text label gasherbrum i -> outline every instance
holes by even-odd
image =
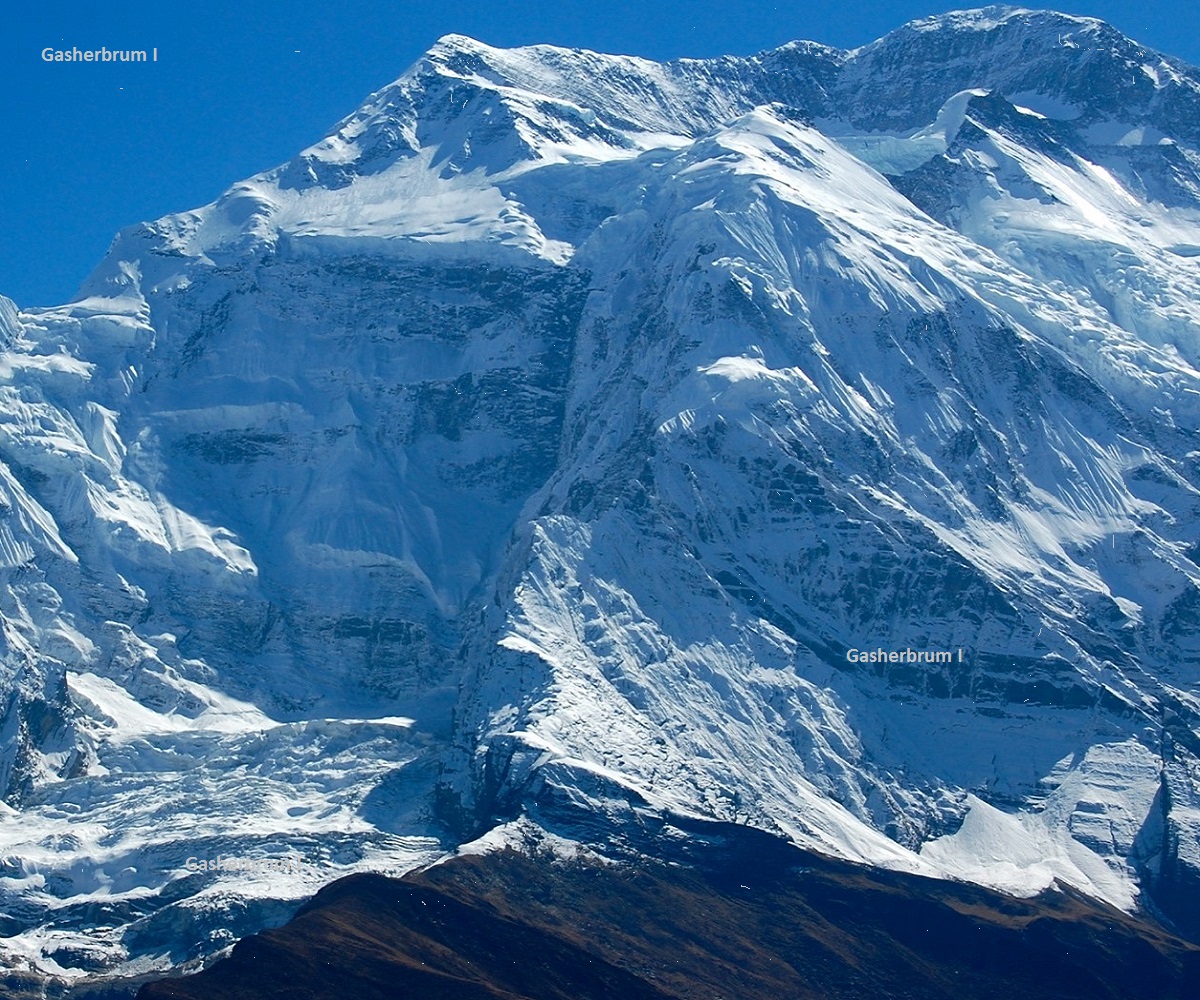
[[[881,648],[866,650],[851,648],[846,651],[846,661],[854,663],[963,663],[963,651],[960,647],[956,652],[951,650],[913,650],[908,648],[901,650],[885,650]]]
[[[158,62],[158,52],[156,47],[150,50],[110,50],[103,46],[100,50],[74,48],[67,50],[63,50],[47,47],[41,50],[41,60],[48,62]]]

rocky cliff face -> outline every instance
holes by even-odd
[[[1194,927],[1187,888],[1197,876],[1200,416],[1198,74],[1087,19],[992,7],[918,22],[852,53],[799,42],[752,58],[665,63],[541,47],[504,51],[452,35],[314,147],[201,209],[123,231],[75,303],[1,313],[0,459],[3,646],[0,770],[8,956],[56,976],[103,975],[204,957],[346,870],[405,870],[519,815],[580,842],[669,811],[755,825],[827,854],[1031,894],[1056,881]],[[302,855],[301,875],[187,870],[187,858]]]

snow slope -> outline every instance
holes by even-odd
[[[73,303],[23,311],[0,299],[1,793],[5,961],[65,978],[116,975],[204,958],[345,870],[406,870],[520,817],[576,842],[669,812],[750,823],[840,857],[1032,894],[1056,880],[1198,930],[1200,640],[1200,311],[1200,74],[1087,18],[991,7],[918,21],[851,53],[800,42],[753,57],[655,62],[540,46],[506,51],[453,35],[294,161],[235,185],[212,205],[123,231]],[[186,858],[302,857],[302,873],[186,870]],[[854,650],[945,652],[938,663],[859,660]]]

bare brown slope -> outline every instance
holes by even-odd
[[[343,879],[322,890],[287,926],[248,938],[225,960],[195,976],[147,985],[138,1000],[322,1000],[352,996],[361,1000],[493,1000],[648,1000],[718,998],[899,998],[949,1000],[1017,995],[1024,1000],[1162,1000],[1193,997],[1200,978],[1200,949],[1153,926],[1071,892],[1050,892],[1035,900],[1017,900],[973,886],[875,870],[811,856],[753,831],[726,828],[680,863],[596,864],[511,853],[461,858],[401,881],[366,874]]]

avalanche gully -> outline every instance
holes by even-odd
[[[0,955],[7,979],[81,984],[197,964],[247,933],[281,921],[322,885],[355,870],[401,874],[456,852],[536,840],[562,851],[594,850],[665,815],[748,825],[840,859],[1031,895],[1057,884],[1200,935],[1200,72],[1087,18],[995,6],[919,20],[853,52],[800,41],[754,56],[664,63],[542,46],[505,50],[450,35],[312,147],[201,208],[123,230],[73,302],[41,309],[0,301]],[[877,650],[956,651],[950,662],[846,656]],[[238,861],[197,871],[189,857]]]

